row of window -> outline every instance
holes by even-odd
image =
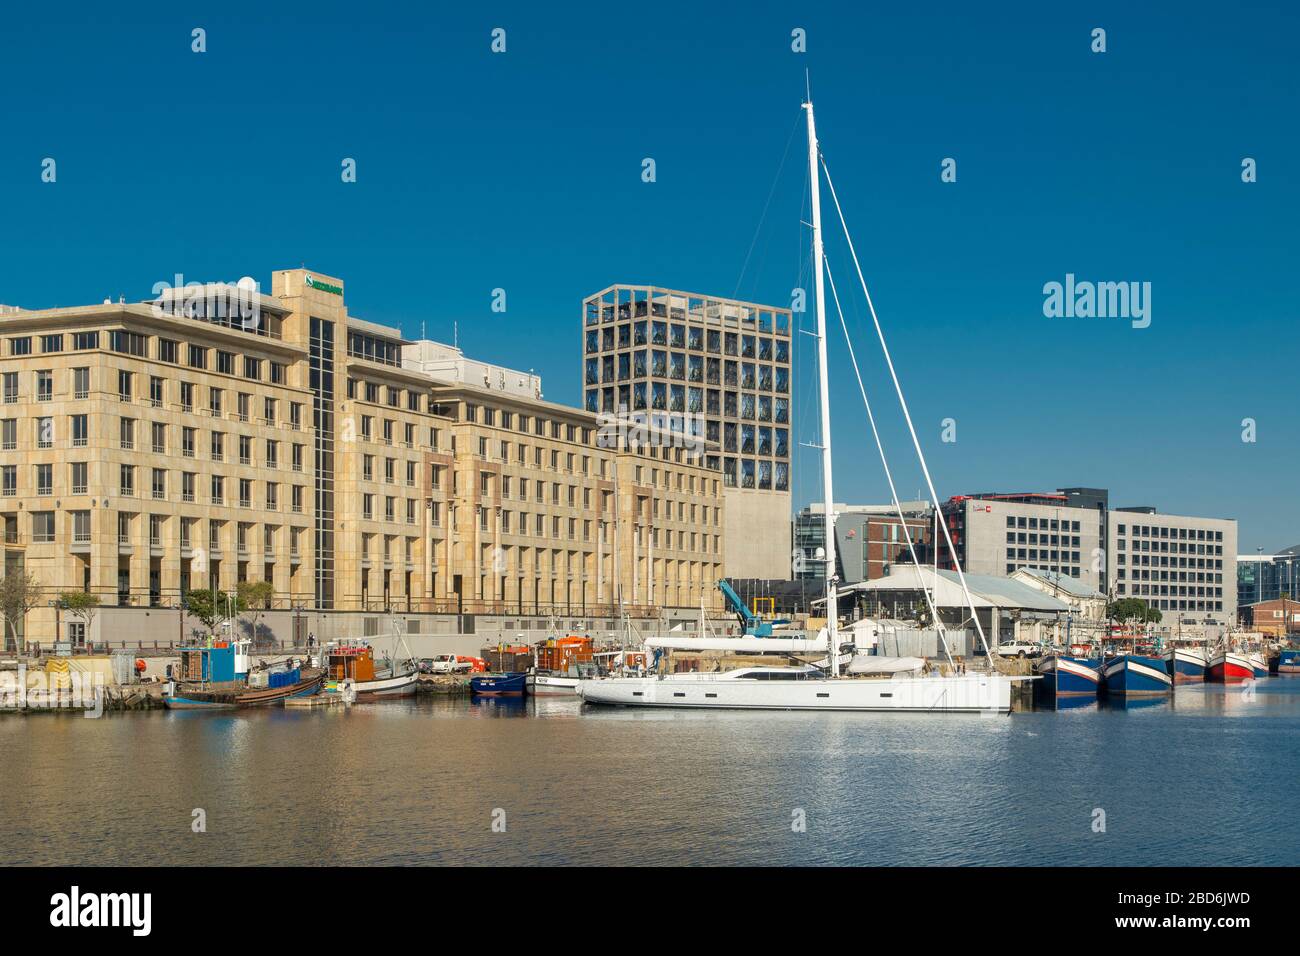
[[[749,390],[787,391],[789,370],[786,366],[709,358],[675,352],[640,351],[587,359],[584,368],[585,385],[608,384],[652,377]]]
[[[788,364],[790,359],[790,340],[783,337],[773,337],[703,328],[698,326],[656,321],[648,322],[643,321],[587,330],[585,336],[585,349],[588,354],[649,346],[655,346],[778,362]]]
[[[158,361],[178,366],[183,355],[188,367],[231,375],[240,375],[248,380],[263,381],[265,371],[271,384],[284,384],[287,377],[287,364],[191,343],[185,343],[158,337],[155,357]],[[63,353],[67,344],[74,351],[98,350],[102,336],[98,330],[72,333],[54,333],[38,337],[41,355]],[[149,358],[148,336],[123,330],[113,330],[105,333],[109,350],[139,358]],[[33,336],[9,338],[9,356],[27,356],[33,354]]]
[[[168,501],[168,470],[164,468],[148,468],[127,464],[119,464],[116,494],[123,497],[134,497],[142,491],[137,482],[137,473],[149,476],[149,495],[153,500]],[[208,495],[205,500],[214,505],[226,505],[228,490],[236,492],[230,503],[243,508],[254,508],[254,483],[253,479],[210,475],[208,479]],[[55,495],[55,464],[36,464],[32,466],[33,484],[29,492],[40,498]],[[87,462],[69,462],[66,493],[74,495],[89,494],[89,466]],[[2,465],[0,469],[0,497],[17,497],[22,489],[19,482],[19,465]],[[200,475],[195,472],[181,472],[180,501],[189,503],[199,501]],[[263,495],[259,500],[265,510],[279,510],[281,482],[259,482],[263,487]],[[294,513],[304,513],[305,486],[291,484],[289,508]]]
[[[1223,531],[1198,528],[1138,525],[1132,525],[1132,536],[1139,537],[1145,537],[1203,541],[1215,541],[1222,542],[1224,538]],[[1128,534],[1128,526],[1124,524],[1117,524],[1117,533],[1122,536]]]
[[[1080,522],[1076,520],[1071,520],[1052,518],[1042,518],[1012,515],[1008,515],[1006,519],[1006,528],[1011,528],[1077,532],[1080,531]],[[1007,540],[1011,540],[1009,534]]]

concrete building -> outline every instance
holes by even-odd
[[[894,505],[835,505],[836,553],[837,571],[843,584],[851,584],[883,577],[896,565],[911,565],[912,559],[907,543],[910,535],[918,560],[922,563],[933,563],[933,509],[924,501],[900,502],[904,519],[901,523]],[[825,534],[824,505],[815,502],[796,514],[793,526],[794,550],[793,578],[824,581],[825,561],[816,559],[816,550],[824,546]]]
[[[788,309],[648,286],[619,284],[590,295],[583,301],[583,381],[585,410],[604,417],[656,415],[669,423],[668,428],[707,443],[710,447],[692,447],[706,468],[721,475],[726,501],[726,538],[730,543],[723,567],[730,578],[788,578],[791,565],[790,521],[791,323]]]
[[[1097,489],[1090,496],[1076,495],[1065,489],[1054,493],[984,494],[955,496],[944,503],[941,510],[963,571],[975,574],[1006,576],[1023,567],[1070,576],[1099,591],[1103,584],[1105,538],[1101,535],[1106,512],[1094,506]],[[939,568],[953,570],[957,566],[942,534],[936,540]]]
[[[600,442],[595,414],[543,401],[537,376],[468,361],[453,347],[404,340],[399,331],[348,314],[342,279],[297,269],[274,272],[270,296],[252,282],[166,287],[150,301],[0,313],[0,516],[5,534],[5,570],[34,573],[49,600],[64,590],[93,592],[104,606],[95,627],[102,632],[128,625],[169,636],[185,632],[183,611],[164,627],[158,609],[179,607],[191,588],[233,590],[240,581],[271,581],[274,611],[291,613],[297,630],[305,612],[345,615],[393,609],[415,614],[614,617],[620,607],[651,618],[671,608],[721,608],[713,585],[722,572],[726,511],[720,475],[674,449],[611,447]],[[45,599],[21,623],[24,637],[48,643],[55,635],[59,612]]]
[[[1151,507],[1118,508],[1111,512],[1107,551],[1113,574],[1113,598],[1138,597],[1162,612],[1164,625],[1191,624],[1232,624],[1237,618],[1237,524],[1235,520],[1161,514]]]

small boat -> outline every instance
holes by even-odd
[[[577,676],[570,676],[539,671],[528,674],[526,683],[527,693],[536,696],[572,696],[576,694],[577,686],[581,678]]]
[[[1057,654],[1046,657],[1037,664],[1036,670],[1043,679],[1037,685],[1049,694],[1078,696],[1082,695],[1097,696],[1101,682],[1100,659]]]
[[[527,679],[529,675],[525,672],[481,675],[471,678],[470,683],[471,694],[477,696],[524,696],[527,691]]]
[[[1172,688],[1173,679],[1166,670],[1165,663],[1161,658],[1131,654],[1121,654],[1106,661],[1103,669],[1107,692],[1112,695],[1151,695],[1169,693]]]
[[[366,642],[348,642],[344,643],[331,643],[326,649],[328,676],[331,683],[337,687],[350,680],[357,701],[369,701],[383,698],[404,697],[415,693],[419,673],[413,662],[408,661],[405,667],[392,667],[376,670],[372,649]]]
[[[1233,651],[1220,650],[1210,657],[1206,673],[1206,680],[1210,682],[1223,683],[1235,683],[1254,678],[1254,670],[1253,663],[1246,654]]]
[[[1300,650],[1294,649],[1282,649],[1279,654],[1277,666],[1277,672],[1280,674],[1291,674],[1300,673]]]
[[[1208,654],[1203,649],[1192,647],[1176,647],[1166,650],[1163,656],[1166,669],[1176,684],[1187,683],[1198,683],[1205,681],[1208,664]]]
[[[317,693],[323,685],[324,673],[318,670],[303,671],[297,668],[289,671],[283,671],[271,675],[272,685],[264,688],[250,687],[246,681],[238,681],[192,684],[180,683],[172,693],[164,696],[164,706],[169,709],[188,710],[224,710],[272,705],[288,699]]]

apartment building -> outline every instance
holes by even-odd
[[[274,272],[271,295],[260,294],[252,282],[168,287],[149,301],[0,313],[0,514],[5,534],[5,570],[33,573],[50,601],[61,591],[88,590],[108,609],[178,607],[191,588],[233,590],[240,581],[271,581],[274,607],[337,612],[396,609],[418,613],[616,614],[619,604],[649,616],[666,607],[718,606],[713,590],[725,548],[725,504],[718,474],[683,458],[678,449],[602,447],[594,414],[541,401],[526,389],[436,377],[419,360],[439,349],[347,313],[343,279],[297,269]],[[48,600],[32,610],[21,625],[33,640],[52,640],[59,614]]]
[[[623,414],[664,416],[685,433],[699,437],[709,446],[698,451],[706,468],[720,475],[727,502],[726,539],[732,543],[724,559],[726,576],[746,578],[787,578],[791,571],[790,522],[791,314],[788,309],[655,287],[617,284],[583,299],[583,382],[585,409],[604,417]]]
[[[1113,575],[1113,597],[1138,597],[1161,611],[1165,625],[1213,623],[1232,624],[1237,618],[1237,524],[1235,520],[1163,514],[1150,507],[1136,507],[1111,510],[1108,549]]]

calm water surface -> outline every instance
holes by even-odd
[[[1097,705],[992,718],[830,714],[604,710],[567,699],[536,702],[416,700],[315,711],[270,710],[220,714],[158,712],[104,716],[0,716],[0,864],[778,864],[1239,865],[1300,863],[1300,829],[1280,825],[1292,816],[1300,767],[1300,678],[1262,680],[1253,698],[1219,684],[1178,689],[1176,700],[1122,709]],[[195,807],[207,812],[207,833],[190,831]],[[1095,808],[1105,811],[1106,833],[1092,832]],[[792,832],[794,809],[806,813],[807,831]],[[505,812],[506,833],[490,829],[497,809]]]

